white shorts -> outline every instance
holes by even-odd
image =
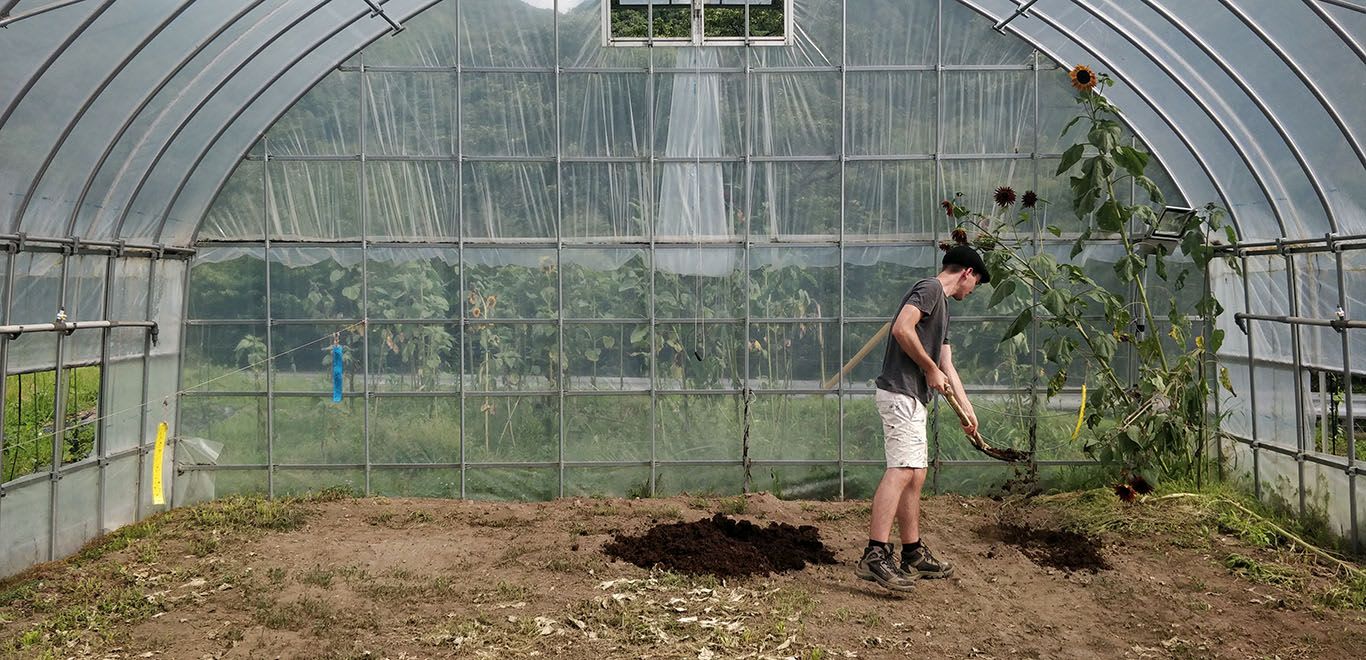
[[[888,467],[927,468],[927,412],[924,404],[912,396],[876,389],[875,402],[883,423],[886,463]]]

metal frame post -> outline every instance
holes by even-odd
[[[270,174],[271,155],[268,136],[264,136],[261,141],[263,153],[263,216],[262,221],[264,252],[264,280],[265,340],[267,357],[265,366],[266,374],[265,384],[266,388],[266,443],[267,497],[273,499],[275,494],[274,427],[273,423],[274,403],[274,318],[272,304],[272,246],[271,237],[272,229],[269,223],[273,201]]]
[[[371,391],[369,357],[370,326],[368,322],[370,311],[368,303],[370,247],[369,238],[371,234],[369,223],[367,151],[366,110],[368,102],[368,76],[363,51],[358,55],[360,70],[357,83],[360,98],[358,105],[358,139],[360,158],[358,166],[361,244],[361,292],[360,315],[362,319],[361,332],[362,405],[363,435],[364,480],[363,492],[367,497],[372,494],[371,421]]]
[[[66,401],[64,365],[65,333],[59,333],[56,337],[56,352],[54,376],[54,403],[53,432],[51,440],[50,474],[51,486],[49,550],[47,560],[56,560],[59,509],[59,482],[62,477],[63,456],[62,447],[65,437]],[[70,260],[74,254],[63,254],[62,259],[61,278],[57,302],[64,309],[70,271]]]
[[[1299,514],[1302,518],[1306,513],[1305,474],[1305,456],[1307,451],[1306,412],[1306,395],[1303,383],[1305,376],[1302,353],[1300,330],[1299,325],[1290,325],[1294,381],[1296,440],[1297,452],[1295,458],[1297,464],[1298,486],[1298,502]],[[1290,310],[1292,316],[1299,316],[1299,303],[1298,288],[1294,270],[1294,255],[1284,254],[1286,276],[1290,297]]]
[[[1342,385],[1344,397],[1346,418],[1346,471],[1349,485],[1348,493],[1352,550],[1359,554],[1362,550],[1362,533],[1358,516],[1357,496],[1358,484],[1358,472],[1356,468],[1356,451],[1353,374],[1348,328],[1339,328],[1342,353]],[[1340,244],[1334,247],[1330,238],[1329,245],[1334,248],[1335,263],[1337,271],[1338,307],[1344,321],[1352,318],[1345,286],[1345,267],[1343,255]]]
[[[7,397],[8,365],[8,350],[10,339],[0,335],[0,532],[4,532],[3,499],[6,494],[3,485],[5,471],[4,449],[6,442],[4,421]],[[6,275],[3,301],[0,301],[0,319],[7,325],[10,319],[15,277],[15,262],[19,256],[17,252],[11,247],[5,251]]]
[[[1259,463],[1260,439],[1257,426],[1258,409],[1256,403],[1256,372],[1254,346],[1254,326],[1249,322],[1246,327],[1249,386],[1249,404],[1248,411],[1252,438],[1251,447],[1253,458],[1253,478],[1254,496],[1260,500],[1261,496],[1260,468]],[[1247,255],[1243,253],[1240,257],[1242,262],[1244,309],[1251,311],[1248,262]]]
[[[840,144],[839,179],[840,191],[839,214],[839,227],[837,255],[838,260],[837,353],[839,366],[845,364],[844,353],[846,263],[847,213],[846,209],[848,148],[847,140],[848,124],[847,82],[848,64],[848,0],[841,0],[841,13],[840,118]],[[845,432],[845,378],[841,377],[836,383],[837,421],[837,453],[839,492],[839,500],[843,501],[846,495]],[[748,34],[749,25],[748,14],[750,5],[746,4],[746,33]]]

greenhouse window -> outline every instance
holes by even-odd
[[[94,365],[64,368],[62,383],[64,394],[65,422],[58,426],[54,422],[58,405],[56,370],[49,370],[9,375],[5,382],[3,453],[0,453],[0,483],[9,482],[31,474],[50,471],[53,467],[79,462],[92,456],[96,448],[97,413],[101,386],[101,366]],[[54,444],[53,437],[60,432],[60,442]],[[54,459],[54,446],[59,453]]]
[[[604,5],[605,45],[622,46],[699,46],[790,45],[792,0],[612,0]]]

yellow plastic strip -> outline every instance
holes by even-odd
[[[152,488],[152,499],[154,505],[165,505],[163,481],[164,451],[168,426],[164,421],[158,424],[153,455]]]
[[[1076,440],[1079,436],[1084,416],[1086,406],[1087,392],[1086,384],[1083,383],[1081,391],[1081,401],[1077,421],[1071,439]]]

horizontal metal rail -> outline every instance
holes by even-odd
[[[193,472],[260,470],[363,470],[365,463],[284,464],[276,462],[272,467],[264,464],[181,464],[176,467],[178,473]],[[752,459],[748,461],[736,459],[654,460],[653,464],[660,467],[678,466],[700,466],[739,467],[747,463],[751,465],[836,467],[842,462],[835,459]],[[462,465],[468,469],[480,469],[557,468],[562,464],[558,461],[504,461],[500,462],[467,462]],[[621,461],[564,461],[563,465],[567,468],[649,467],[653,462],[646,459]],[[438,469],[460,469],[462,463],[369,463],[371,470]],[[935,462],[940,465],[983,467],[1005,465],[999,461],[988,459],[939,459]],[[1100,465],[1096,462],[1082,459],[1037,460],[1039,466],[1079,466]],[[880,459],[843,459],[843,465],[885,466],[885,461]]]
[[[150,330],[153,343],[155,346],[159,331],[157,321],[118,321],[102,320],[100,321],[56,321],[49,323],[6,325],[0,325],[0,335],[4,335],[13,340],[24,334],[39,332],[63,332],[69,335],[78,330],[130,327],[145,327]]]
[[[1301,462],[1309,462],[1331,468],[1343,470],[1345,473],[1366,476],[1366,464],[1357,464],[1345,456],[1311,451],[1301,452],[1297,448],[1264,440],[1256,440],[1245,438],[1236,434],[1224,432],[1224,436],[1239,443],[1253,448],[1265,450],[1294,459]]]
[[[68,254],[108,254],[112,256],[141,256],[155,258],[188,259],[197,252],[195,248],[184,246],[168,246],[163,244],[123,241],[91,240],[78,237],[60,237],[32,236],[25,233],[0,234],[0,245],[12,252],[60,252]]]
[[[1303,252],[1316,252],[1344,250],[1366,249],[1366,234],[1330,234],[1320,237],[1241,242],[1230,245],[1215,246],[1215,251],[1242,256],[1267,256]]]
[[[1336,330],[1341,331],[1348,329],[1366,329],[1366,321],[1350,320],[1344,318],[1332,319],[1320,319],[1286,315],[1271,315],[1236,313],[1233,318],[1241,330],[1246,334],[1248,329],[1244,321],[1253,320],[1274,322],[1291,325],[1307,326],[1330,327]]]

